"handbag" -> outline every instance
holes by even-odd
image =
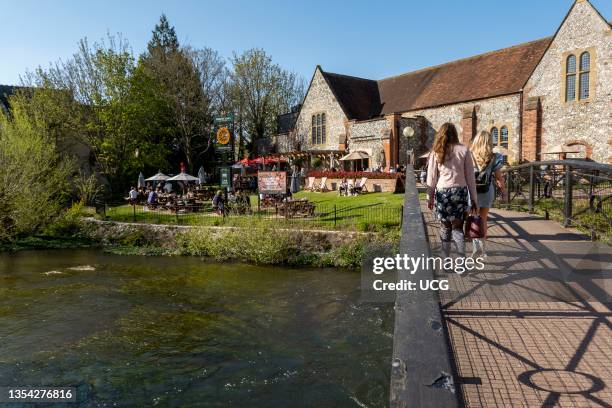
[[[482,238],[483,237],[482,220],[480,216],[476,215],[469,215],[466,220],[464,228],[464,235],[467,240]]]

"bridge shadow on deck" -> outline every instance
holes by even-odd
[[[485,270],[462,274],[438,272],[437,277],[450,280],[450,291],[440,292],[441,307],[451,345],[456,377],[464,406],[574,406],[578,405],[611,406],[612,392],[606,384],[612,377],[609,353],[612,348],[611,300],[610,293],[612,254],[609,246],[591,242],[582,236],[555,223],[531,215],[501,210],[492,210]],[[430,211],[424,210],[430,245],[434,254],[439,249],[438,226]]]

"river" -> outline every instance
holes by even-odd
[[[55,386],[76,387],[80,403],[65,405],[70,407],[127,406],[238,406],[293,407],[302,406],[375,407],[387,405],[393,326],[392,305],[360,304],[359,299],[360,276],[357,271],[334,269],[301,269],[212,262],[193,257],[146,257],[113,255],[94,250],[55,250],[0,254],[0,386]]]

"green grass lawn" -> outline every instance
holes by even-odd
[[[298,218],[285,218],[277,215],[274,208],[257,211],[257,196],[251,196],[252,214],[246,215],[230,214],[224,218],[213,214],[210,203],[205,203],[203,211],[195,213],[183,213],[175,214],[165,210],[158,210],[150,211],[139,205],[134,208],[129,205],[107,208],[106,215],[109,219],[117,221],[178,225],[227,226],[248,227],[280,227],[314,229],[332,229],[370,231],[380,231],[397,230],[401,223],[403,194],[383,193],[373,193],[350,197],[340,197],[337,192],[318,193],[306,192],[300,192],[293,197],[298,198],[306,198],[315,205],[315,213],[314,217]]]

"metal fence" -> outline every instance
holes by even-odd
[[[213,211],[211,202],[198,203],[197,205],[183,205],[170,209],[163,206],[152,208],[143,204],[130,205],[123,203],[100,203],[97,212],[104,219],[125,222],[134,222],[152,224],[207,226],[234,226],[247,227],[268,226],[311,229],[328,229],[370,231],[380,230],[399,229],[402,222],[403,206],[390,206],[382,204],[368,204],[361,206],[341,205],[295,201],[290,203],[277,203],[265,206],[255,203],[247,205],[228,205],[222,213]]]
[[[557,219],[566,226],[574,226],[588,233],[592,239],[601,239],[608,242],[612,237],[612,165],[574,160],[559,160],[528,163],[504,169],[508,193],[508,200],[499,206],[542,214],[547,218]]]

